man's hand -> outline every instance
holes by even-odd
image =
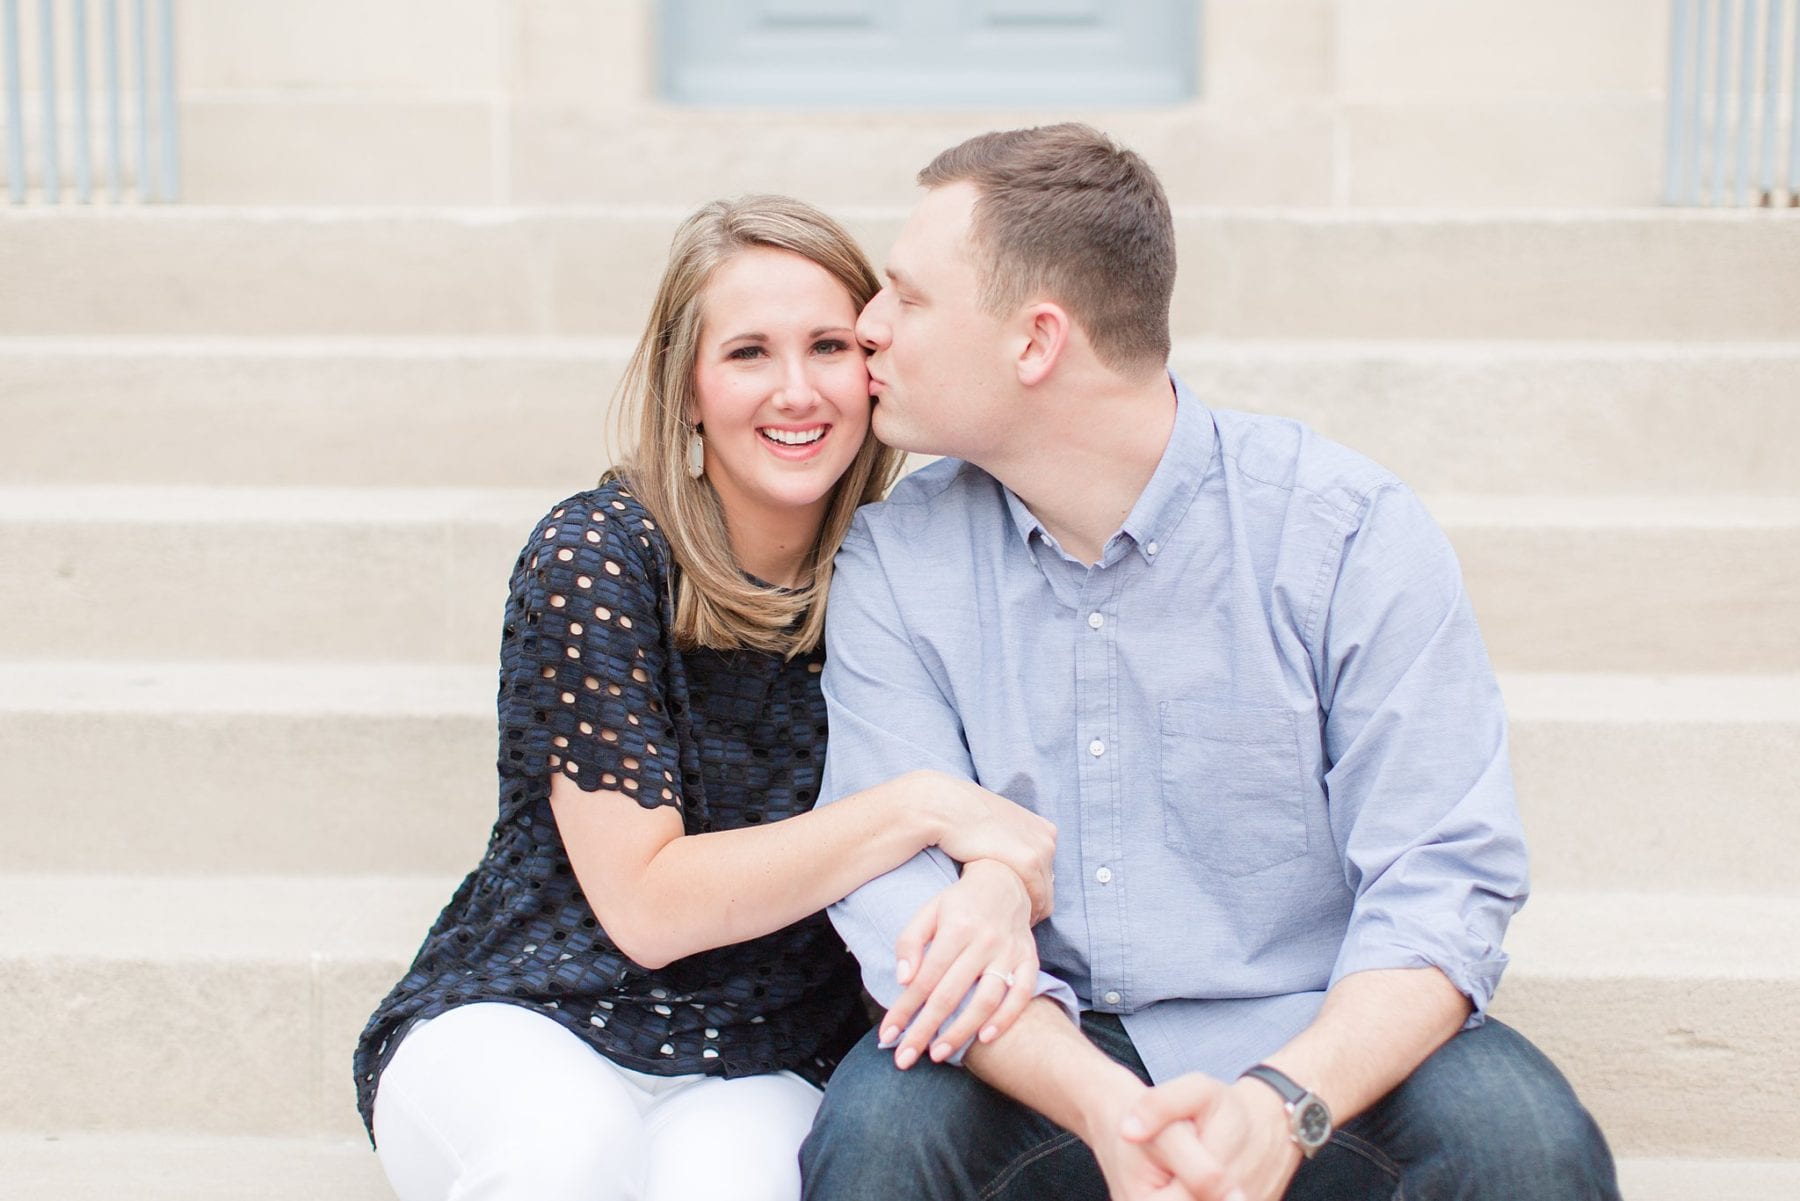
[[[1245,1201],[1279,1201],[1303,1159],[1301,1151],[1290,1135],[1285,1105],[1275,1092],[1257,1080],[1241,1080],[1230,1086],[1202,1074],[1189,1074],[1142,1092],[1120,1122],[1123,1140],[1140,1147],[1198,1201],[1241,1197]],[[1186,1138],[1170,1138],[1182,1131],[1197,1142],[1204,1161],[1186,1148]],[[1184,1158],[1171,1158],[1171,1151],[1183,1154]]]
[[[1124,1132],[1142,1128],[1141,1112],[1159,1113],[1169,1104],[1135,1078],[1123,1073],[1109,1078],[1106,1087],[1096,1087],[1083,1106],[1079,1134],[1093,1152],[1105,1178],[1112,1201],[1245,1201],[1245,1195],[1214,1153],[1205,1146],[1195,1122],[1184,1116],[1172,1116],[1157,1129],[1129,1138]]]

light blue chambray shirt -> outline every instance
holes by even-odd
[[[1362,969],[1437,966],[1471,999],[1478,1023],[1506,964],[1501,937],[1527,891],[1527,862],[1512,789],[1503,706],[1450,545],[1413,493],[1381,467],[1291,421],[1208,409],[1176,380],[1177,420],[1156,472],[1096,566],[1069,558],[1016,496],[975,466],[944,459],[901,481],[888,501],[862,508],[835,564],[823,682],[831,729],[821,804],[920,767],[966,776],[1057,823],[1056,912],[1036,929],[1043,971],[1037,989],[1070,1007],[1118,1013],[1155,1080],[1197,1070],[1230,1080],[1308,1026],[1333,982]],[[862,887],[830,911],[881,1003],[896,999],[894,940],[920,906],[956,876],[955,864],[934,849]]]

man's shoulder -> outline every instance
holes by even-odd
[[[881,543],[905,545],[938,541],[969,528],[972,521],[990,519],[993,513],[1005,509],[1001,486],[983,470],[959,459],[939,458],[911,472],[895,484],[886,499],[859,508],[852,534]]]
[[[1213,413],[1219,434],[1220,454],[1233,474],[1250,486],[1275,490],[1286,495],[1301,493],[1348,516],[1361,512],[1373,492],[1402,483],[1394,473],[1361,453],[1321,435],[1299,420],[1272,415],[1217,409]]]

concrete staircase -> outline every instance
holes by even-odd
[[[506,570],[531,521],[608,461],[605,410],[676,220],[702,198],[745,188],[785,188],[830,205],[880,258],[910,199],[907,177],[934,150],[973,130],[1053,115],[725,116],[665,109],[646,97],[648,3],[322,0],[290,29],[231,0],[187,0],[183,38],[191,206],[169,209],[0,209],[0,809],[0,1196],[377,1200],[387,1193],[355,1119],[348,1066],[354,1036],[483,842],[492,811],[493,665]],[[1515,763],[1539,887],[1508,942],[1515,962],[1495,1006],[1564,1065],[1614,1141],[1631,1201],[1800,1196],[1800,1051],[1785,1019],[1800,997],[1800,784],[1800,221],[1788,214],[1651,211],[1662,6],[1649,0],[1476,0],[1208,0],[1207,99],[1171,112],[1086,114],[1144,149],[1170,182],[1182,240],[1175,365],[1214,404],[1293,414],[1394,468],[1424,493],[1457,546],[1514,717]]]

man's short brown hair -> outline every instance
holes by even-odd
[[[929,189],[966,181],[978,190],[970,238],[977,254],[982,306],[1002,315],[1035,295],[1061,304],[1081,324],[1101,361],[1114,370],[1133,373],[1166,364],[1170,351],[1169,314],[1176,264],[1173,224],[1167,198],[1154,172],[1140,156],[1113,143],[1105,134],[1084,124],[1066,123],[1035,128],[984,133],[943,152],[919,173],[918,182]]]

